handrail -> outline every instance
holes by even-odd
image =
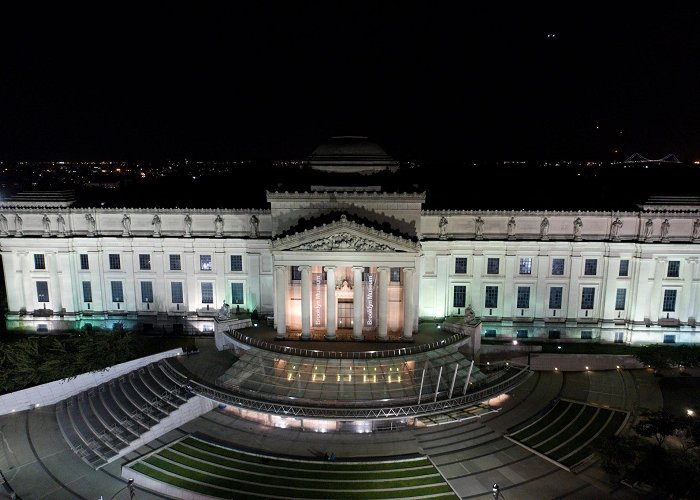
[[[427,344],[423,344],[416,346],[403,347],[397,349],[374,351],[354,351],[350,352],[309,349],[302,349],[294,347],[283,346],[248,336],[237,330],[231,328],[222,333],[237,341],[241,342],[247,345],[278,353],[293,355],[304,357],[337,359],[364,359],[387,358],[415,354],[432,350],[464,341],[469,337],[463,334],[455,334],[445,339]]]
[[[319,418],[377,418],[422,416],[459,408],[487,400],[520,384],[533,373],[527,366],[510,364],[507,369],[515,372],[512,376],[494,385],[453,398],[445,398],[446,391],[442,391],[437,395],[442,395],[444,399],[439,399],[433,402],[394,406],[374,407],[333,407],[334,402],[327,401],[328,406],[304,406],[294,403],[294,398],[289,398],[291,403],[286,403],[254,399],[217,388],[195,379],[188,377],[175,366],[173,360],[165,359],[160,363],[163,368],[175,380],[200,395],[219,402],[253,410],[280,415],[299,416]],[[356,403],[366,405],[367,400]]]

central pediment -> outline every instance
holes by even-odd
[[[408,239],[397,236],[348,220],[345,215],[341,215],[340,220],[303,231],[275,239],[272,243],[272,249],[277,250],[333,252],[418,252],[419,244]]]

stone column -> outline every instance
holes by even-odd
[[[404,317],[404,331],[403,336],[404,340],[412,340],[413,324],[413,276],[414,268],[403,268],[404,278],[403,283]]]
[[[310,340],[310,325],[311,319],[310,315],[311,311],[311,267],[307,265],[305,266],[299,266],[301,273],[301,304],[302,340]]]
[[[365,267],[355,266],[353,268],[353,340],[363,340],[362,328],[363,318],[362,273]]]
[[[288,267],[283,265],[275,265],[275,278],[276,302],[275,306],[276,310],[275,318],[277,325],[277,339],[282,339],[286,338],[286,307],[288,288]]]
[[[327,294],[326,315],[327,324],[326,329],[327,329],[326,338],[328,340],[335,340],[336,336],[337,323],[336,308],[337,307],[335,291],[336,282],[335,275],[335,266],[325,266],[326,275]]]
[[[388,293],[389,271],[389,267],[378,267],[379,277],[378,306],[378,340],[388,340]]]

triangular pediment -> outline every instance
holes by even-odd
[[[348,220],[344,214],[339,220],[303,231],[278,238],[272,241],[273,250],[306,251],[327,251],[393,252],[418,252],[419,244],[408,239],[404,238]]]

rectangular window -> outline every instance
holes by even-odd
[[[549,297],[549,309],[561,309],[562,305],[563,287],[551,287]]]
[[[621,260],[620,261],[619,272],[618,276],[623,277],[627,277],[629,272],[629,260],[625,259]]]
[[[584,340],[592,340],[592,330],[582,330],[581,333],[581,339]]]
[[[665,334],[663,338],[663,343],[675,343],[675,340],[676,336],[671,334]]]
[[[589,310],[593,309],[595,294],[595,288],[591,287],[582,287],[581,309],[585,310]]]
[[[455,273],[458,274],[466,274],[467,272],[467,258],[465,257],[456,257],[455,260]]]
[[[466,303],[466,286],[462,285],[455,285],[453,295],[453,307],[460,308],[465,307]]]
[[[500,268],[500,259],[498,258],[488,258],[487,263],[487,274],[493,274],[497,275],[500,271],[499,266]]]
[[[83,299],[84,302],[92,302],[92,297],[91,282],[89,281],[83,281],[82,283]]]
[[[552,269],[551,274],[559,276],[564,275],[565,265],[565,259],[561,258],[555,258],[553,259],[552,260]]]
[[[170,254],[169,257],[169,269],[172,271],[180,271],[181,269],[181,256],[176,254]]]
[[[663,312],[675,312],[676,299],[677,295],[677,290],[664,290],[663,305]]]
[[[524,286],[519,286],[517,290],[517,308],[521,309],[525,309],[529,308],[530,291],[530,287]]]
[[[584,266],[584,275],[590,276],[594,276],[597,275],[597,259],[585,259]]]
[[[36,288],[37,292],[38,302],[49,302],[49,298],[48,281],[36,281]]]
[[[498,286],[485,286],[485,308],[498,308]]]
[[[110,254],[108,255],[109,263],[109,268],[112,270],[117,270],[121,269],[120,262],[120,255],[118,254]]]
[[[123,285],[121,281],[111,281],[111,285],[112,299],[113,302],[124,302]]]
[[[213,287],[213,283],[209,282],[201,282],[201,286],[202,304],[213,304],[214,302]]]
[[[142,302],[147,303],[153,303],[154,299],[153,298],[153,285],[151,281],[141,281],[141,292]]]
[[[399,283],[400,283],[401,279],[401,268],[397,267],[394,267],[390,268],[390,282]]]
[[[528,330],[517,330],[516,333],[516,338],[522,339],[523,338],[528,338]]]
[[[41,270],[45,269],[45,259],[44,254],[34,254],[34,259],[35,269],[37,270]]]
[[[618,288],[616,292],[615,310],[621,311],[620,310],[625,310],[626,294],[626,289],[624,288]]]
[[[151,268],[151,258],[150,254],[139,254],[139,266],[140,270],[150,270]]]
[[[292,274],[291,272],[291,277],[292,281],[300,281],[301,279],[301,271],[299,266],[292,266],[291,268]]]
[[[497,334],[496,330],[492,329],[486,329],[485,332],[484,336],[487,338],[496,338]]]
[[[231,300],[232,304],[244,304],[244,296],[243,283],[231,283],[231,290],[232,298]]]
[[[200,270],[203,271],[211,271],[212,269],[212,256],[210,255],[200,255]]]
[[[561,331],[557,330],[549,330],[548,334],[548,338],[552,340],[555,340],[560,339],[561,335]]]
[[[680,261],[668,261],[667,277],[679,277],[680,263]]]
[[[231,266],[231,271],[236,272],[238,272],[242,271],[242,255],[232,255],[230,256]]]
[[[522,274],[532,274],[532,258],[521,258],[520,260],[519,273]]]
[[[171,282],[171,293],[172,303],[179,304],[184,303],[183,296],[184,298],[183,289],[183,282]]]
[[[80,254],[80,269],[83,270],[88,270],[89,268],[89,261],[88,254]]]

